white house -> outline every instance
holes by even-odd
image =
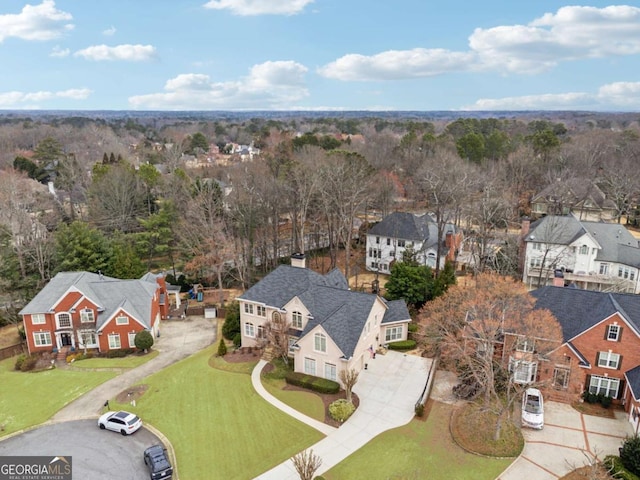
[[[438,237],[437,224],[429,214],[420,215],[404,212],[394,212],[372,227],[367,234],[366,247],[366,268],[370,271],[378,271],[382,273],[389,273],[393,261],[402,261],[402,255],[406,248],[411,246],[416,255],[416,260],[421,264],[435,268],[437,259]],[[453,224],[446,224],[444,230],[444,237],[441,242],[440,253],[440,268],[443,268],[447,260],[454,261],[461,241],[461,235]]]
[[[620,224],[593,222],[582,222],[571,216],[546,216],[531,224],[526,219],[522,225],[523,282],[531,289],[552,284],[560,286],[574,284],[582,289],[634,293],[640,293],[639,273],[640,265],[640,247],[637,239]]]
[[[239,297],[242,347],[256,346],[265,335],[265,325],[269,320],[275,323],[282,318],[288,327],[289,353],[294,360],[294,370],[339,382],[339,371],[346,369],[362,370],[380,345],[407,339],[408,325],[411,321],[405,301],[388,301],[374,294],[351,291],[343,274],[337,269],[323,275],[306,268],[304,255],[293,254],[291,266],[281,265]]]

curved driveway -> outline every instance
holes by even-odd
[[[404,425],[415,416],[414,405],[423,391],[432,359],[390,351],[383,355],[377,355],[375,360],[370,361],[367,370],[362,370],[354,389],[360,400],[359,407],[351,417],[338,429],[329,430],[316,424],[317,422],[287,408],[284,411],[328,435],[322,440],[309,448],[322,459],[322,465],[315,475],[320,475],[340,462],[384,431]],[[290,459],[256,478],[260,480],[299,480]],[[252,373],[252,380],[255,390],[268,401],[281,409],[280,403],[265,391],[260,382],[260,372],[266,362],[260,361]]]

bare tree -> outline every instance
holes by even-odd
[[[344,386],[346,394],[346,401],[352,403],[352,390],[358,379],[358,372],[354,369],[344,369],[339,372],[339,377]]]
[[[285,364],[288,362],[289,348],[289,337],[288,333],[291,323],[286,321],[286,316],[278,312],[273,312],[270,320],[264,323],[262,327],[262,331],[257,339],[258,346],[265,348],[270,349],[273,356],[281,358]]]
[[[316,471],[320,468],[322,461],[319,456],[315,455],[312,449],[308,450],[305,450],[297,454],[291,458],[293,465],[301,480],[312,480]]]

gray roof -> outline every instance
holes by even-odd
[[[386,301],[388,308],[381,323],[391,323],[401,321],[405,321],[410,318],[410,315],[407,306],[406,302],[403,300],[395,300],[391,301]]]
[[[550,286],[546,286],[529,292],[536,300],[535,307],[548,309],[556,317],[562,328],[564,342],[568,342],[613,314],[618,313],[640,334],[640,296],[632,294],[611,293]]]
[[[399,239],[415,242],[423,242],[422,249],[435,248],[438,236],[437,225],[433,218],[428,214],[420,215],[404,212],[394,212],[387,216],[380,222],[373,226],[368,232],[369,235],[373,235]],[[445,229],[445,233],[450,232],[456,232],[456,227],[452,224],[446,224]],[[442,239],[443,245],[445,240]]]
[[[638,240],[625,228],[620,224],[597,222],[581,222],[573,216],[546,216],[531,224],[528,234],[524,236],[525,241],[537,242],[561,245],[568,245],[587,233],[600,245],[597,255],[596,260],[619,263],[640,268],[640,250]]]
[[[325,275],[303,268],[281,265],[239,297],[238,299],[261,303],[272,307],[283,308],[293,297],[298,297],[309,311],[311,317],[300,337],[303,337],[320,324],[348,359],[352,356],[375,301],[378,297],[374,294],[352,291],[348,289],[347,281],[339,270],[333,270]],[[401,321],[402,314],[406,313],[405,321],[411,320],[405,303],[403,311],[397,300],[385,313],[382,322]]]
[[[624,373],[632,393],[635,400],[640,400],[640,366],[637,366],[632,369]]]
[[[583,178],[572,178],[567,180],[558,180],[547,187],[533,197],[532,203],[544,201],[549,203],[558,201],[569,206],[574,206],[585,203],[588,199],[596,207],[614,209],[616,204],[611,200],[607,199],[605,195],[602,191],[592,180]]]
[[[48,313],[61,299],[68,290],[73,287],[79,291],[90,300],[97,303],[100,310],[96,323],[96,329],[100,328],[108,318],[112,316],[118,309],[122,308],[139,321],[147,328],[151,327],[152,300],[156,290],[156,284],[146,280],[121,280],[98,274],[87,272],[60,272],[18,313],[22,314]]]

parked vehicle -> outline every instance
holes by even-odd
[[[98,425],[100,429],[106,429],[121,433],[123,435],[129,435],[141,428],[142,422],[139,417],[132,413],[124,411],[111,411],[102,415],[98,420]]]
[[[522,406],[522,410],[521,417],[523,426],[538,429],[542,429],[544,425],[544,410],[543,397],[540,391],[534,388],[529,388],[523,393]]]
[[[148,468],[150,473],[150,480],[167,479],[172,478],[173,470],[167,455],[166,449],[161,445],[157,444],[147,448],[144,452],[144,461]]]

